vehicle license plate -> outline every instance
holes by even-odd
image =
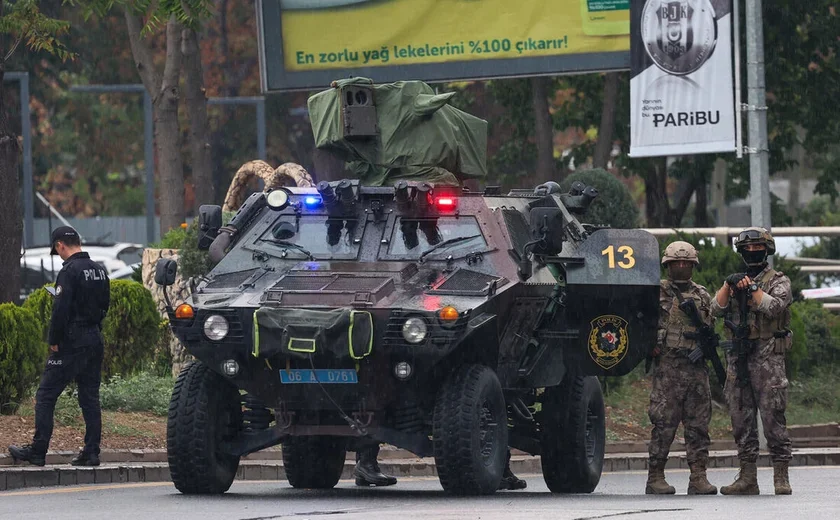
[[[358,383],[357,371],[350,369],[314,369],[290,369],[292,370],[280,369],[280,374],[281,382],[288,384],[315,384],[319,382],[323,384],[354,384]]]

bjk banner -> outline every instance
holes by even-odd
[[[631,128],[630,157],[683,155],[735,151],[735,117],[732,52],[732,0],[631,0]]]

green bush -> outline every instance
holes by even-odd
[[[163,416],[167,414],[174,382],[171,377],[161,377],[144,372],[127,379],[115,376],[102,386],[100,392],[101,405],[104,410],[128,412],[151,412],[157,415]]]
[[[14,414],[32,387],[38,380],[48,354],[48,347],[42,336],[37,316],[30,310],[10,303],[0,304],[0,414]]]
[[[794,377],[813,374],[822,367],[830,367],[840,361],[840,317],[825,309],[820,302],[811,300],[796,302],[792,307],[792,322],[797,321],[794,331],[794,353],[795,367]],[[799,337],[795,336],[798,331]]]
[[[134,281],[122,280],[113,280],[111,284],[111,300],[108,315],[103,324],[103,338],[106,346],[103,364],[103,374],[107,377],[117,374],[125,376],[138,372],[147,367],[153,358],[160,334],[160,316],[151,294],[144,286]]]
[[[591,169],[573,173],[564,179],[560,187],[566,192],[574,182],[580,181],[593,186],[598,190],[599,194],[581,220],[587,223],[610,226],[614,228],[633,228],[638,226],[639,220],[639,211],[628,188],[614,176],[605,170],[601,169]]]
[[[104,346],[103,376],[108,377],[115,374],[129,375],[147,368],[152,364],[159,346],[161,319],[151,294],[142,284],[128,280],[111,280],[111,302],[102,330]],[[24,308],[33,310],[41,327],[41,337],[46,339],[52,308],[52,299],[45,290],[40,289],[29,296],[24,304]]]
[[[46,289],[42,287],[31,293],[24,302],[22,307],[28,309],[35,315],[37,322],[41,327],[42,331],[42,339],[44,343],[48,343],[48,334],[53,304],[53,297],[48,293]],[[51,282],[43,287],[48,287],[55,286]]]

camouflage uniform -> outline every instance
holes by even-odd
[[[757,413],[760,409],[764,431],[775,472],[774,479],[777,494],[790,494],[790,489],[787,476],[787,469],[791,456],[791,443],[786,426],[786,413],[788,381],[785,368],[785,353],[791,349],[790,320],[790,306],[792,299],[791,281],[788,277],[763,263],[763,270],[749,277],[764,293],[761,300],[748,309],[749,332],[752,348],[747,358],[750,385],[740,386],[737,380],[737,354],[727,352],[727,376],[724,391],[731,416],[731,421],[743,473],[749,474],[741,480],[750,480],[742,485],[727,486],[721,490],[726,494],[759,494],[757,481],[754,477],[759,448]],[[741,324],[737,300],[731,297],[728,304],[724,309],[714,299],[711,310],[714,316],[723,316],[735,325]],[[762,230],[769,237],[768,254],[775,253],[775,245],[767,230]],[[727,339],[731,339],[733,333],[726,328]]]
[[[687,316],[678,308],[679,302],[674,293],[678,285],[664,279],[661,283],[659,333],[661,355],[653,377],[653,386],[650,398],[649,416],[653,427],[649,451],[649,461],[651,465],[665,463],[680,422],[684,423],[687,463],[707,462],[710,442],[708,430],[711,417],[711,399],[708,370],[705,363],[692,363],[687,356],[696,346],[695,340],[684,337],[683,333],[696,331]],[[681,293],[684,299],[693,298],[704,322],[709,323],[711,298],[706,289],[691,281],[687,288]]]
[[[688,355],[697,345],[696,340],[690,337],[696,330],[689,317],[678,307],[681,300],[693,299],[704,323],[710,324],[711,297],[704,287],[689,280],[679,283],[669,280],[662,280],[660,287],[660,309],[658,329],[657,356],[658,363],[653,376],[652,391],[650,396],[649,417],[653,426],[649,448],[649,464],[650,472],[646,494],[671,494],[676,491],[664,479],[664,469],[670,449],[680,423],[684,424],[687,459],[692,471],[692,476],[688,490],[689,494],[715,494],[718,490],[706,480],[705,471],[710,443],[709,428],[711,417],[711,398],[708,369],[705,362],[694,363],[689,360]],[[675,242],[667,247],[663,263],[682,258],[669,255],[675,250],[682,251],[684,256],[696,264],[696,252],[690,244],[683,242]]]

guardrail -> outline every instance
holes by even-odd
[[[696,234],[718,238],[722,237],[727,239],[738,235],[745,228],[741,227],[710,227],[706,228],[641,228],[657,237],[664,236],[672,236],[678,233],[683,233],[691,235]],[[821,237],[840,237],[840,226],[802,226],[798,227],[776,227],[771,229],[771,233],[775,236],[780,237],[814,236]]]

